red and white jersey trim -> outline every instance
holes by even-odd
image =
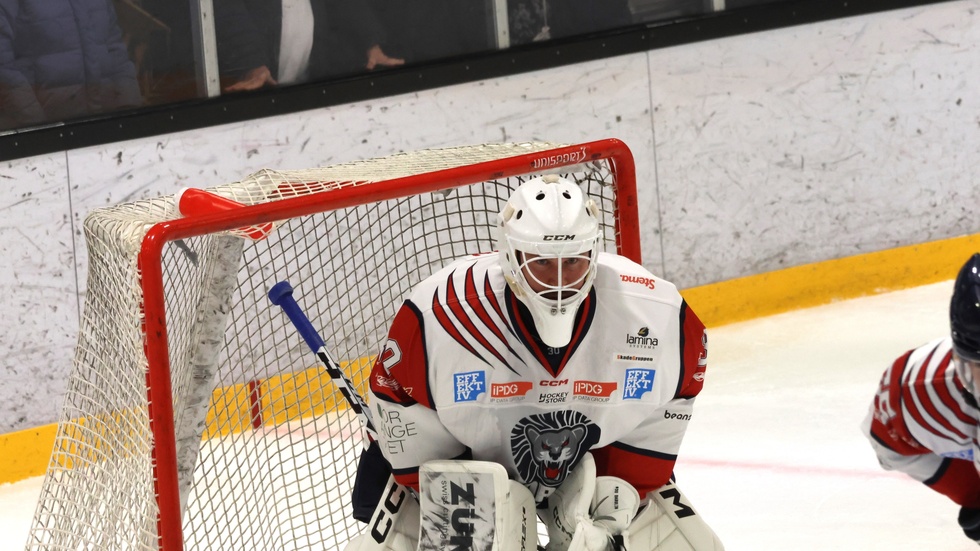
[[[948,337],[932,341],[903,355],[885,372],[872,406],[873,410],[872,434],[880,441],[894,450],[907,455],[930,452],[947,457],[968,459],[975,456],[977,445],[977,429],[980,413],[964,394],[968,391],[952,360],[951,339]]]

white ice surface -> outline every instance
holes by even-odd
[[[728,551],[860,551],[878,549],[893,551],[966,551],[978,549],[962,535],[956,523],[957,506],[903,475],[881,471],[859,428],[883,369],[903,352],[947,332],[947,308],[951,281],[917,288],[863,298],[710,329],[708,377],[675,468],[679,486],[723,540]],[[0,487],[0,551],[22,551],[41,484],[41,477]]]

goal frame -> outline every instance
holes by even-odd
[[[614,218],[617,252],[640,264],[641,258],[634,161],[629,148],[621,140],[609,138],[467,165],[381,181],[365,186],[351,186],[300,197],[293,197],[216,213],[185,217],[158,223],[150,227],[143,238],[137,261],[145,315],[143,319],[144,351],[148,363],[147,384],[149,427],[155,443],[152,455],[155,492],[159,510],[157,525],[159,548],[165,551],[183,551],[183,539],[177,465],[177,451],[166,316],[163,262],[164,246],[173,241],[251,226],[374,202],[469,185],[489,180],[552,171],[588,162],[603,160],[608,162],[616,182],[617,203]]]

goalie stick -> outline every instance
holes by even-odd
[[[373,422],[372,413],[349,379],[345,375],[340,366],[331,356],[327,350],[324,342],[318,332],[292,296],[293,289],[288,281],[281,281],[273,286],[268,293],[268,297],[273,304],[280,306],[334,382],[339,385],[339,389],[347,401],[352,410],[356,412],[364,427],[373,440],[377,440],[377,432]]]
[[[416,532],[418,521],[418,505],[415,496],[410,494],[410,490],[398,484],[386,462],[383,467],[389,471],[386,484],[371,489],[368,493],[378,493],[374,510],[367,520],[369,528],[365,535],[356,537],[348,543],[345,551],[390,551],[404,541],[405,535],[397,529],[407,523],[401,518],[405,516],[410,525],[414,518]],[[378,438],[371,411],[339,365],[330,355],[321,336],[292,296],[293,288],[287,281],[280,281],[269,290],[268,297],[272,303],[281,307],[318,359],[358,417],[372,440],[377,442]],[[357,517],[356,506],[354,516]],[[357,484],[355,480],[355,494]]]

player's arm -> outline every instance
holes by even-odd
[[[693,398],[676,398],[657,410],[628,437],[601,448],[592,451],[596,464],[598,474],[618,477],[630,483],[639,493],[641,497],[668,483],[672,474],[678,451],[693,411]]]
[[[934,341],[918,350],[911,350],[897,359],[884,373],[864,424],[864,429],[870,440],[880,463],[885,469],[900,471],[925,484],[933,490],[946,496],[959,505],[973,509],[980,509],[980,477],[971,460],[939,456],[912,435],[906,415],[923,419],[936,416],[939,409],[928,403],[902,399],[917,392],[906,383],[910,378],[906,372],[914,368],[926,370],[920,363],[934,361],[938,363],[940,372],[946,368],[949,361],[949,357],[937,358],[934,354],[938,346]],[[932,382],[924,379],[915,383],[921,386]],[[943,391],[946,384],[937,384],[937,392]],[[926,394],[926,400],[931,400],[932,394]],[[980,538],[980,525],[976,534]],[[951,403],[953,398],[947,398],[946,402]],[[917,351],[919,358],[913,358]]]
[[[674,398],[655,411],[627,437],[602,449],[593,450],[598,474],[622,478],[634,486],[642,497],[668,483],[672,473],[677,454],[693,412],[694,399],[702,389],[707,362],[707,334],[703,323],[683,301],[678,313],[679,368]]]
[[[445,429],[436,413],[427,378],[428,370],[421,313],[412,302],[406,301],[393,320],[386,345],[372,369],[369,386],[371,406],[376,413],[375,421],[377,426],[381,451],[390,464],[396,480],[401,484],[418,490],[418,472],[421,465],[430,460],[466,458],[469,451]]]

